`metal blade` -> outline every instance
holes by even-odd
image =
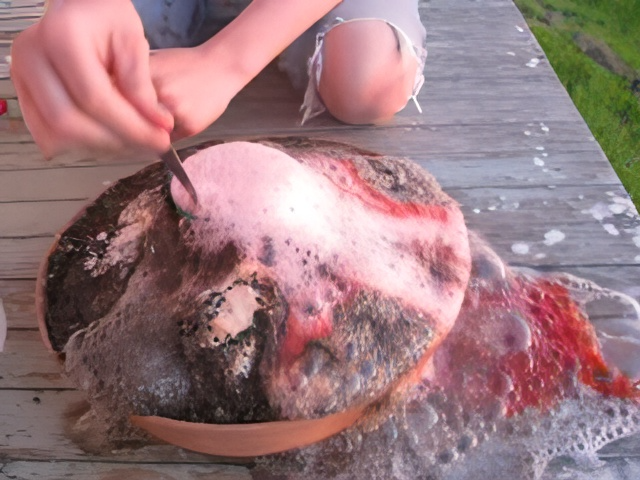
[[[198,202],[197,195],[195,189],[188,176],[175,149],[171,146],[167,151],[160,156],[161,159],[182,185],[191,197],[197,206]]]

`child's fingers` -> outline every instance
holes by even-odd
[[[50,159],[59,154],[72,148],[82,148],[89,142],[93,146],[92,150],[109,151],[114,151],[124,148],[119,138],[116,137],[108,131],[90,123],[90,119],[82,123],[81,129],[74,129],[73,134],[66,137],[65,134],[58,131],[54,132],[50,127],[50,121],[40,114],[40,112],[34,109],[26,122],[36,144],[43,154],[46,159]]]
[[[19,102],[24,121],[34,141],[45,157],[49,159],[53,156],[54,146],[54,142],[50,135],[50,130],[45,127],[40,114],[35,107],[33,99],[25,85],[14,77],[13,83],[19,98]]]
[[[88,43],[76,42],[72,51],[59,52],[59,54],[51,57],[53,67],[76,106],[86,115],[105,127],[121,138],[124,143],[148,148],[158,151],[166,150],[170,142],[168,133],[166,129],[150,122],[125,98],[114,84],[105,66],[95,51],[96,47]],[[117,54],[127,54],[125,51]]]
[[[149,61],[149,49],[148,44],[142,36],[138,38],[130,35],[116,35],[112,40],[112,48],[114,52],[123,52],[115,56],[114,61],[113,72],[116,84],[123,96],[145,117],[151,122],[168,131],[172,130],[174,126],[174,120],[170,112],[158,102],[157,94],[152,82]]]
[[[122,141],[108,129],[99,124],[78,110],[45,58],[37,56],[31,58],[30,67],[30,75],[26,77],[26,81],[18,80],[14,81],[19,96],[21,108],[27,125],[36,143],[47,159],[71,147],[87,145],[92,145],[102,150],[113,150],[123,147]],[[40,93],[36,96],[32,95],[33,90]]]

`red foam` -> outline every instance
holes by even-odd
[[[535,359],[533,365],[519,363],[516,358],[507,359],[505,366],[513,372],[513,376],[517,381],[514,386],[516,394],[507,409],[512,413],[518,413],[528,406],[551,408],[559,398],[571,390],[570,376],[574,374],[580,382],[605,395],[610,395],[622,398],[640,398],[640,393],[629,379],[623,375],[614,367],[608,366],[602,356],[594,328],[580,307],[572,298],[568,290],[563,286],[548,280],[539,280],[533,283],[519,282],[522,290],[517,307],[525,314],[532,332],[531,356]]]
[[[379,191],[361,178],[355,165],[350,161],[332,161],[331,168],[335,173],[327,176],[339,189],[356,198],[373,211],[386,214],[396,218],[408,218],[417,217],[446,223],[449,219],[447,208],[436,205],[428,205],[412,202],[400,202]]]

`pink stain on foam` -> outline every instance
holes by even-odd
[[[289,301],[299,339],[319,338],[331,332],[330,310],[340,299],[341,292],[317,272],[320,264],[337,277],[379,291],[386,296],[401,299],[407,306],[416,308],[435,321],[440,332],[445,334],[454,323],[462,303],[469,270],[470,258],[466,229],[462,215],[456,207],[429,206],[398,202],[378,192],[360,179],[354,166],[348,162],[336,162],[341,183],[334,181],[321,173],[328,159],[319,159],[315,169],[305,165],[282,152],[256,143],[236,142],[219,145],[199,152],[184,163],[199,197],[199,205],[194,209],[186,192],[175,178],[171,185],[171,194],[178,207],[196,216],[193,227],[202,242],[214,249],[232,240],[257,264],[264,251],[264,243],[267,238],[275,260],[267,269]],[[429,257],[446,251],[448,263],[458,265],[459,284],[455,286],[438,284],[425,264]],[[428,251],[437,243],[439,252]]]

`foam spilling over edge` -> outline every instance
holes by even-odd
[[[640,305],[636,299],[625,293],[602,287],[591,281],[566,273],[559,273],[554,275],[556,279],[568,288],[574,298],[581,306],[584,311],[591,309],[598,309],[590,313],[591,321],[595,328],[603,355],[607,363],[616,367],[625,375],[635,382],[640,381]]]

